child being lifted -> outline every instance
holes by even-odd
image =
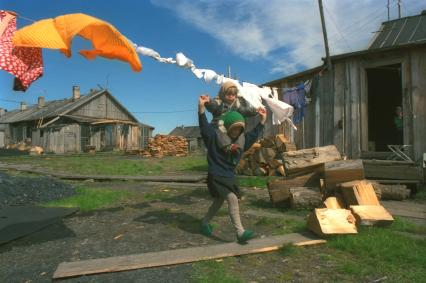
[[[245,117],[255,116],[258,110],[250,106],[246,103],[244,99],[240,99],[238,96],[238,88],[233,82],[229,81],[222,84],[222,85],[219,91],[218,96],[206,103],[205,107],[208,111],[212,113],[213,117],[211,122],[215,128],[219,128],[223,129],[220,124],[220,116],[229,111],[237,111]]]
[[[237,239],[239,243],[244,243],[253,237],[253,231],[243,229],[240,217],[238,199],[240,196],[240,192],[235,180],[235,176],[234,169],[243,155],[244,151],[248,150],[259,137],[264,127],[266,120],[266,110],[262,109],[257,110],[261,118],[260,123],[250,132],[244,133],[245,123],[244,117],[238,111],[228,111],[220,117],[221,122],[226,130],[226,134],[221,133],[208,122],[205,113],[206,104],[210,102],[210,97],[206,95],[201,95],[199,99],[198,107],[200,131],[207,149],[208,171],[207,183],[209,192],[213,198],[213,201],[202,221],[201,232],[208,237],[212,234],[212,225],[209,223],[219,210],[226,199],[228,206],[228,210],[231,221],[236,231]]]

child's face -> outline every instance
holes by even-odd
[[[228,132],[228,136],[232,139],[234,139],[238,138],[243,131],[243,128],[241,127],[234,127],[230,128]]]
[[[230,103],[234,102],[237,97],[236,93],[235,92],[231,90],[232,91],[227,91],[224,97],[225,102]]]

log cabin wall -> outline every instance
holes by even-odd
[[[372,68],[378,68],[382,66],[401,65],[402,104],[404,115],[404,133],[403,142],[413,147],[412,158],[418,162],[426,151],[426,79],[426,46],[419,46],[388,51],[368,52],[334,58],[332,56],[333,76],[326,70],[319,75],[318,69],[296,75],[266,84],[267,85],[282,88],[294,87],[298,83],[303,82],[310,78],[314,79],[308,96],[311,100],[305,109],[303,123],[296,124],[298,131],[290,131],[283,125],[279,131],[289,137],[296,145],[298,149],[334,144],[342,154],[352,158],[360,158],[365,153],[371,151],[369,147],[368,82],[367,71]],[[389,111],[384,108],[379,111]]]

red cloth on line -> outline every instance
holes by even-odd
[[[4,31],[0,36],[0,69],[7,71],[16,77],[14,90],[20,90],[25,91],[33,81],[37,80],[43,73],[43,64],[41,48],[18,47],[14,47],[12,43],[12,39],[16,29],[16,17],[14,14]],[[6,20],[6,16],[11,14],[3,10],[0,10],[0,21]]]

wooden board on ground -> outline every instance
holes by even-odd
[[[285,206],[290,204],[290,193],[289,189],[293,187],[318,187],[319,183],[320,174],[317,172],[311,172],[311,173],[299,176],[280,178],[275,179],[267,183],[267,185],[272,205],[276,207],[281,206]]]
[[[301,245],[325,243],[325,240],[322,240],[311,234],[292,233],[292,234],[283,235],[251,240],[247,245],[241,245],[237,243],[230,243],[215,245],[171,250],[113,257],[78,261],[74,262],[65,262],[60,264],[52,277],[55,279],[92,274],[113,272],[145,268],[179,264],[198,261],[248,254],[272,251],[280,249],[283,245],[291,243]]]
[[[326,146],[292,151],[283,153],[284,166],[286,170],[286,173],[291,174],[302,172],[311,172],[317,170],[322,170],[322,166],[324,163],[339,160],[341,159],[341,156],[335,145]]]
[[[297,187],[295,188],[290,188],[290,204],[291,208],[299,209],[303,208],[305,209],[309,209],[318,208],[322,203],[322,196],[320,192],[319,193],[319,188],[311,187]]]
[[[315,233],[320,236],[327,236],[339,234],[357,234],[357,229],[355,223],[356,221],[350,210],[344,209],[338,209],[320,208],[313,211],[309,216],[307,221],[309,229]]]
[[[351,205],[350,208],[357,221],[357,225],[373,226],[372,225],[382,226],[391,224],[395,220],[392,216],[383,206],[379,205]]]
[[[339,184],[339,187],[344,198],[344,200],[347,206],[354,205],[380,205],[379,201],[373,188],[372,184],[366,180],[358,180],[356,181],[347,182]]]
[[[324,176],[325,180],[326,192],[330,192],[331,196],[335,188],[338,183],[346,182],[354,180],[360,180],[364,179],[364,171],[363,164],[362,160],[358,159],[359,160],[341,160],[330,162],[324,163]]]
[[[411,162],[402,161],[380,160],[363,160],[364,166],[365,178],[371,179],[375,178],[384,179],[412,180],[423,180],[423,175],[422,168],[416,165]]]
[[[382,205],[393,215],[406,217],[420,219],[424,221],[426,221],[426,207],[424,204],[420,203],[415,203],[411,201],[382,201]]]

